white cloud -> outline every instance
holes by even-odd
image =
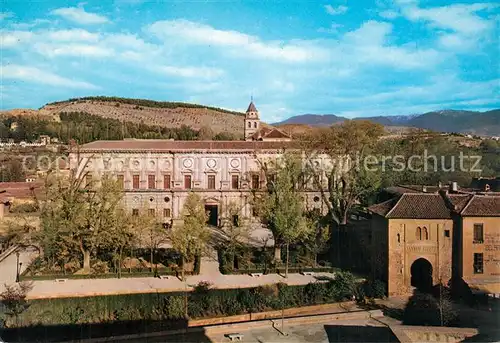
[[[227,31],[216,29],[208,25],[193,22],[181,19],[175,20],[158,21],[148,27],[148,31],[152,33],[161,39],[168,41],[175,39],[178,43],[191,44],[206,46],[216,46],[230,48],[232,53],[242,55],[251,58],[259,57],[257,58],[269,59],[288,62],[301,62],[326,59],[327,53],[325,49],[302,42],[286,43],[278,41],[270,42],[264,42],[257,37],[234,31]]]
[[[62,30],[50,31],[46,32],[47,38],[53,41],[88,41],[95,42],[99,40],[100,35],[96,33],[92,33],[86,30],[80,29],[72,29],[68,30]]]
[[[25,30],[30,29],[37,26],[47,24],[53,24],[53,21],[51,21],[47,19],[36,19],[30,22],[20,23],[11,23],[9,27],[16,30]]]
[[[400,16],[401,15],[397,12],[393,10],[385,10],[380,12],[379,11],[379,16],[386,19],[394,19]]]
[[[336,23],[332,23],[329,28],[320,28],[319,27],[318,32],[330,33],[334,34],[339,33],[339,28],[343,27],[343,25],[341,24]]]
[[[407,46],[397,46],[387,44],[389,35],[394,27],[389,23],[373,21],[367,21],[359,28],[346,34],[343,38],[343,47],[342,51],[346,51],[350,55],[350,61],[356,61],[367,65],[372,64],[387,65],[392,67],[405,69],[422,68],[433,68],[440,60],[440,55],[437,50],[426,48],[418,49]]]
[[[92,84],[85,82],[62,77],[49,71],[42,70],[35,67],[11,64],[12,65],[2,65],[1,77],[5,79],[11,79],[48,85],[62,87],[86,89],[94,89],[99,88]]]
[[[69,7],[65,8],[59,8],[51,12],[52,14],[60,16],[68,20],[76,23],[85,25],[100,24],[108,23],[109,19],[105,16],[94,13],[86,12],[84,8],[78,7]]]
[[[42,43],[34,45],[35,50],[41,54],[50,57],[65,56],[96,57],[107,57],[113,55],[113,50],[108,48],[93,45],[85,44],[66,44],[62,45],[58,44],[51,44]]]
[[[324,6],[327,13],[331,15],[337,15],[342,14],[348,11],[348,7],[343,5],[339,5],[338,7],[335,7],[331,5],[326,5]]]
[[[0,21],[2,21],[6,19],[10,18],[14,16],[14,13],[10,12],[0,12]]]
[[[437,42],[441,48],[459,53],[461,52],[472,51],[483,41],[487,38],[489,32],[492,32],[495,26],[494,20],[490,20],[479,15],[478,12],[489,11],[499,6],[495,4],[485,3],[475,3],[471,4],[455,4],[447,6],[437,7],[422,8],[415,4],[403,5],[400,12],[409,20],[414,22],[421,21],[425,22],[430,29],[434,29],[441,30],[436,32]]]
[[[220,69],[215,68],[199,67],[187,67],[165,66],[158,66],[150,69],[158,72],[169,75],[182,77],[189,78],[203,78],[207,79],[216,78],[221,76],[225,73]]]
[[[19,46],[20,45],[29,43],[34,35],[33,33],[26,31],[7,31],[5,32],[1,32],[0,37],[0,41],[2,49]]]
[[[409,20],[416,21],[420,20],[429,22],[433,27],[448,29],[465,34],[477,34],[491,28],[492,23],[476,14],[477,12],[494,8],[496,5],[485,3],[476,3],[471,5],[457,4],[442,7],[424,8],[420,8],[416,6],[403,7],[402,12]]]
[[[457,51],[466,51],[474,47],[477,41],[466,36],[454,33],[450,33],[448,34],[441,34],[438,38],[438,42],[441,47],[452,50]]]

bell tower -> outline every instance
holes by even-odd
[[[254,104],[252,99],[247,109],[245,116],[245,121],[244,134],[245,140],[252,140],[252,135],[260,130],[260,122],[259,113]]]

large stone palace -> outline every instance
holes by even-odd
[[[162,218],[165,223],[177,224],[181,222],[183,204],[190,191],[194,191],[200,194],[209,213],[209,223],[218,226],[226,215],[225,210],[231,202],[237,204],[241,210],[241,219],[255,221],[251,198],[254,191],[265,189],[267,182],[265,174],[262,170],[262,164],[281,155],[288,149],[293,149],[293,143],[290,136],[278,129],[261,125],[259,113],[252,101],[245,114],[244,127],[244,141],[191,141],[126,139],[121,141],[97,141],[82,145],[70,153],[70,168],[77,174],[93,180],[98,180],[106,173],[116,178],[123,185],[125,206],[134,213],[145,210]],[[321,208],[322,204],[318,192],[305,190],[304,194],[307,208]],[[314,164],[318,166],[324,163],[323,158],[318,156]]]

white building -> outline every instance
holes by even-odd
[[[241,217],[256,221],[253,215],[251,201],[255,191],[265,190],[267,181],[260,164],[270,159],[275,159],[287,149],[293,149],[293,142],[289,136],[277,129],[261,127],[258,112],[252,102],[246,112],[245,127],[245,141],[190,141],[125,139],[121,141],[96,141],[81,146],[70,154],[70,168],[79,175],[87,174],[88,179],[98,180],[106,173],[114,176],[123,184],[125,205],[134,213],[145,207],[152,214],[163,217],[165,222],[171,222],[175,225],[181,218],[184,201],[191,191],[199,192],[209,213],[209,223],[215,225],[220,225],[220,219],[225,217],[224,210],[231,201],[240,205]],[[306,206],[321,209],[319,193],[311,188],[304,191]],[[315,166],[325,165],[320,156],[315,159]]]

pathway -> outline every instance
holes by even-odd
[[[214,288],[234,288],[253,287],[281,282],[291,285],[300,285],[318,281],[319,278],[334,277],[334,273],[317,273],[313,276],[297,274],[289,274],[288,280],[277,274],[263,275],[259,277],[252,277],[248,275],[224,275],[220,273],[215,251],[203,258],[199,275],[188,276],[186,283],[173,276],[166,279],[161,279],[149,277],[139,278],[121,278],[68,280],[64,282],[58,282],[54,280],[40,281],[33,281],[33,288],[27,297],[32,299],[81,296],[88,296],[156,292],[168,292],[190,290],[200,282],[205,281],[210,282]],[[15,265],[16,256],[13,254],[0,263],[0,278],[2,282],[0,289],[3,289],[3,283],[13,283],[15,279]],[[20,255],[23,266],[30,260],[30,253],[25,252]]]
[[[15,252],[12,253],[0,261],[0,292],[4,291],[4,284],[10,284],[15,282],[16,276],[16,271],[17,257]],[[25,270],[31,260],[36,254],[35,249],[28,249],[20,251],[19,258],[19,262],[22,263],[20,273]]]

